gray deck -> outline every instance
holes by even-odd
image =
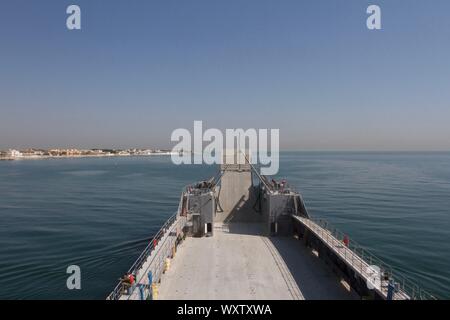
[[[337,278],[328,268],[297,240],[293,238],[276,237],[270,238],[262,235],[262,225],[255,223],[216,223],[214,237],[204,238],[187,238],[180,246],[171,264],[171,269],[162,276],[159,292],[159,299],[336,299],[351,299],[356,297],[342,286]]]
[[[296,216],[292,217],[300,222],[311,231],[317,235],[321,240],[325,244],[348,265],[352,268],[354,272],[360,274],[363,279],[368,283],[372,277],[370,266],[365,260],[343,244],[342,242],[337,239],[328,231],[309,219]],[[388,282],[386,281],[381,281],[381,288],[375,288],[380,294],[386,298],[387,296],[388,288],[387,290]],[[409,300],[410,298],[404,291],[400,290],[394,294],[394,300]]]

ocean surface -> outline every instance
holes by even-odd
[[[104,299],[144,248],[151,237],[177,208],[181,190],[185,185],[215,175],[217,168],[213,166],[174,166],[169,156],[149,157],[97,158],[0,161],[0,299]],[[301,192],[311,215],[326,219],[375,254],[440,298],[450,298],[450,153],[376,153],[336,152],[286,152],[281,154],[279,178],[286,178],[291,185]],[[67,290],[66,285],[66,268],[73,264],[80,266],[82,290]]]

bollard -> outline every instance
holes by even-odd
[[[394,296],[395,284],[393,280],[390,280],[388,285],[387,300],[393,300]]]
[[[149,271],[148,274],[148,283],[151,285],[153,282],[153,276],[152,271]]]
[[[138,284],[138,286],[140,294],[140,300],[145,300],[144,288],[144,284]]]
[[[164,272],[168,271],[170,268],[170,258],[166,258],[165,260],[164,267]]]
[[[152,300],[156,300],[158,299],[158,295],[159,291],[158,286],[156,283],[153,283],[152,286]]]

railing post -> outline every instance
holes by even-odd
[[[363,274],[364,257],[364,250],[365,249],[361,248],[362,259],[361,260],[361,265],[360,263],[361,268],[360,273]]]

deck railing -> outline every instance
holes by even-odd
[[[128,270],[127,274],[137,274],[137,272],[142,266],[154,250],[159,241],[165,234],[170,228],[177,219],[181,212],[181,208],[184,194],[184,188],[183,190],[177,212],[172,215],[163,225],[159,230],[152,238],[149,243],[143,251]],[[121,297],[123,290],[123,285],[120,281],[107,298],[109,300],[117,300]]]
[[[434,300],[438,299],[425,290],[419,287],[416,282],[405,276],[397,272],[394,272],[392,267],[373,254],[364,247],[352,239],[346,234],[336,228],[327,221],[320,218],[308,218],[322,229],[323,230],[319,232],[321,237],[325,239],[335,239],[348,249],[341,251],[346,261],[351,264],[353,268],[360,272],[361,274],[368,273],[368,271],[363,269],[373,266],[377,266],[380,270],[380,274],[382,278],[393,280],[396,285],[396,291],[406,299],[419,300]],[[382,286],[384,286],[381,290],[387,291],[387,282],[382,282]]]

